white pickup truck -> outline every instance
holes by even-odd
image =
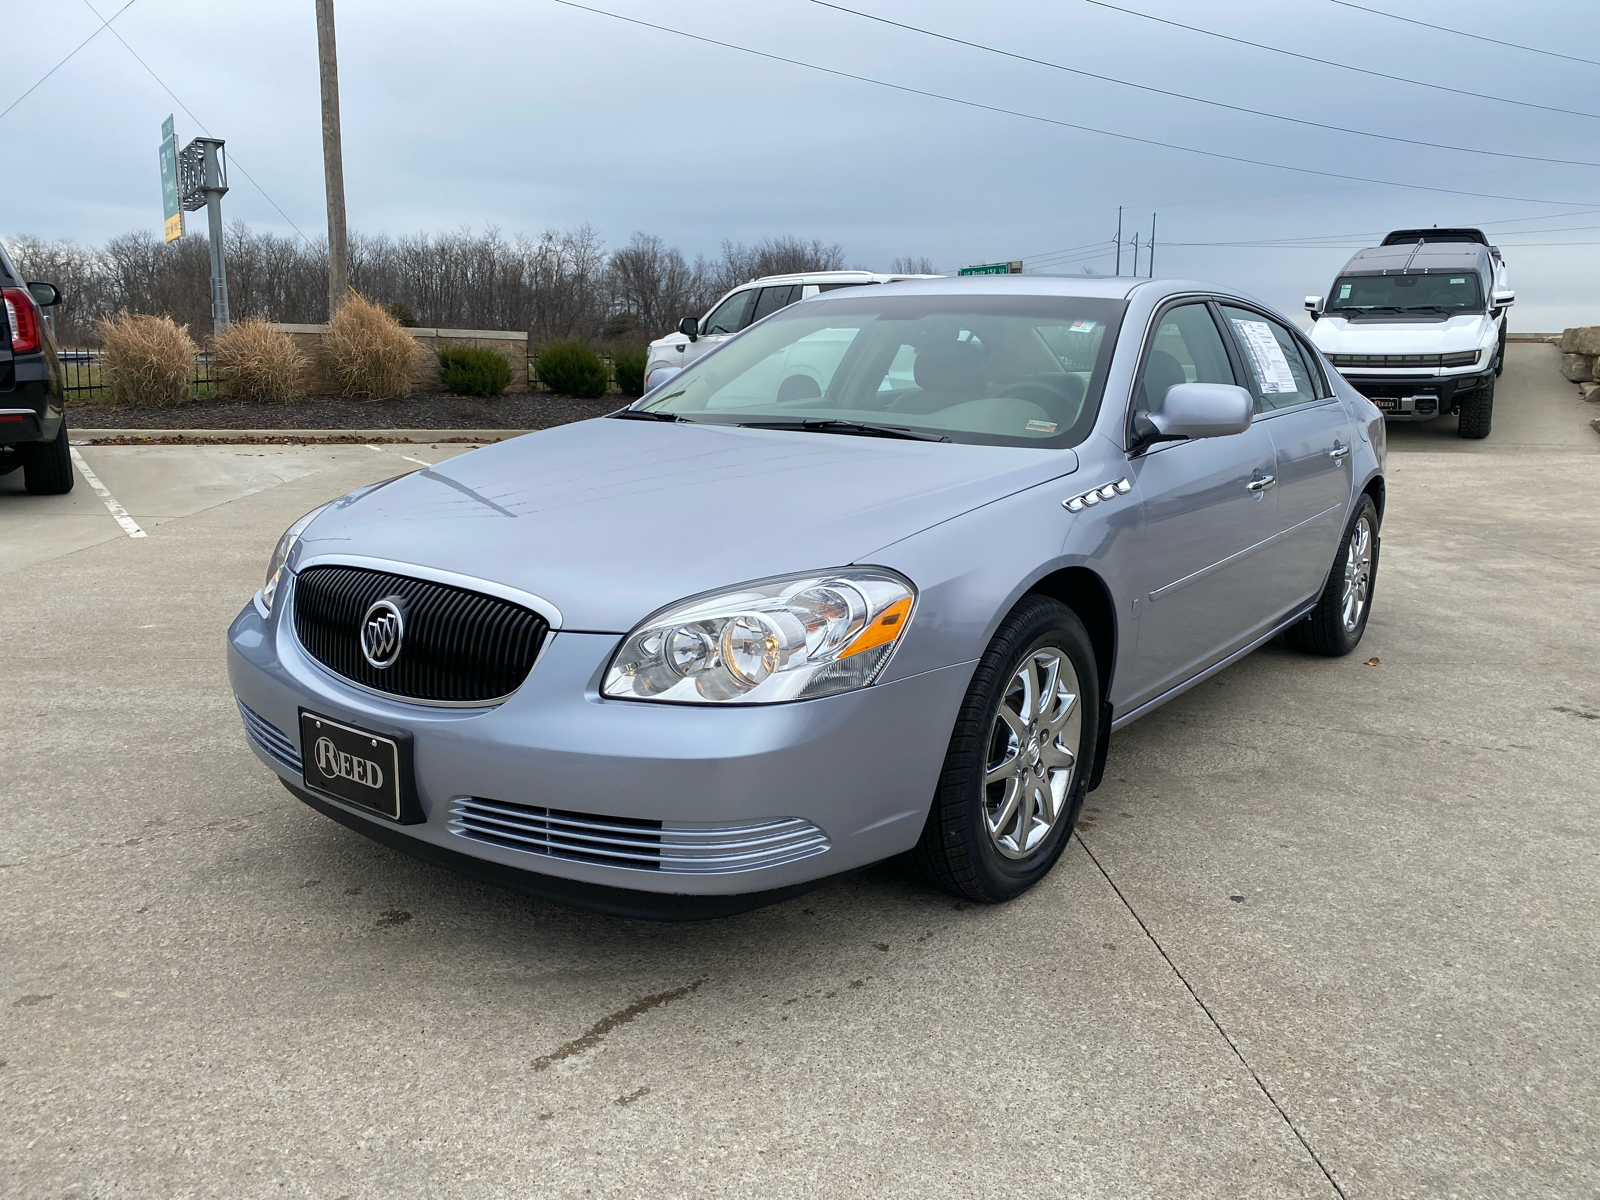
[[[934,277],[924,275],[882,274],[860,270],[810,272],[757,278],[735,288],[722,297],[703,318],[683,317],[677,332],[649,343],[646,373],[646,388],[653,386],[651,378],[659,369],[681,369],[755,321],[800,300],[841,288],[884,284],[900,280]]]
[[[1361,250],[1339,272],[1330,295],[1306,297],[1305,304],[1313,319],[1310,339],[1349,382],[1394,421],[1427,421],[1448,413],[1458,414],[1458,434],[1465,438],[1487,438],[1491,428],[1495,381],[1503,366],[1507,311],[1514,301],[1500,254],[1477,229],[1435,229],[1395,230],[1377,247]]]

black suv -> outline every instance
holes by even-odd
[[[74,480],[63,402],[62,372],[52,331],[41,310],[60,303],[60,293],[52,283],[23,283],[4,249],[0,248],[0,397],[0,476],[22,467],[27,491],[33,494],[61,494],[71,491]]]

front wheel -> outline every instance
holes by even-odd
[[[920,840],[908,857],[911,866],[928,881],[958,897],[984,903],[1001,903],[1023,893],[1045,876],[1062,853],[1083,803],[1097,740],[1100,701],[1095,657],[1086,630],[1075,613],[1060,602],[1041,596],[1027,596],[1005,619],[979,662],[957,718],[936,793]]]
[[[1491,375],[1480,386],[1459,401],[1458,435],[1463,438],[1478,440],[1486,438],[1491,431],[1495,386],[1495,380]]]
[[[1305,652],[1330,657],[1346,656],[1360,643],[1369,617],[1378,556],[1378,519],[1376,507],[1370,496],[1363,494],[1349,523],[1320,599],[1309,616],[1289,628],[1285,635],[1291,646]]]

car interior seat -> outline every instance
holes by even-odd
[[[1169,387],[1188,382],[1188,376],[1178,359],[1169,352],[1158,350],[1151,350],[1141,381],[1141,388],[1144,394],[1142,407],[1148,412],[1159,411]]]
[[[938,340],[916,346],[912,374],[918,390],[896,400],[890,407],[891,411],[926,413],[938,411],[982,396],[988,379],[990,354],[982,345],[974,341]]]

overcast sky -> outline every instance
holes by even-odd
[[[353,231],[401,233],[496,225],[508,233],[592,223],[613,246],[644,229],[693,254],[778,233],[842,243],[849,264],[884,269],[895,255],[927,255],[939,270],[1018,257],[1031,269],[1111,272],[1117,206],[1143,242],[1157,213],[1157,273],[1242,286],[1289,312],[1326,285],[1348,255],[1392,227],[1480,224],[1504,250],[1519,297],[1512,328],[1541,331],[1600,321],[1600,165],[1561,165],[1424,147],[1313,128],[1136,90],[878,24],[805,0],[593,0],[593,7],[844,72],[1040,117],[1262,162],[1485,195],[1452,195],[1248,165],[956,104],[754,56],[541,0],[337,0],[347,205]],[[1390,136],[1545,158],[1600,162],[1600,68],[1421,28],[1324,0],[1115,0],[1128,9],[1392,75],[1596,116],[1570,115],[1437,91],[1270,53],[1077,0],[840,0],[845,6],[1030,57],[1214,101]],[[7,163],[0,232],[95,242],[136,227],[160,232],[159,125],[174,111],[181,144],[206,129],[226,139],[234,171],[224,213],[277,232],[326,235],[313,0],[137,0],[111,26],[195,114],[190,118],[110,31],[102,32],[0,121],[0,159]],[[1481,0],[1360,0],[1371,8],[1600,61],[1600,7],[1591,0],[1541,0],[1533,6]],[[100,24],[83,0],[6,4],[1,109]],[[1307,238],[1306,249],[1196,244]],[[106,17],[124,0],[91,0]]]

